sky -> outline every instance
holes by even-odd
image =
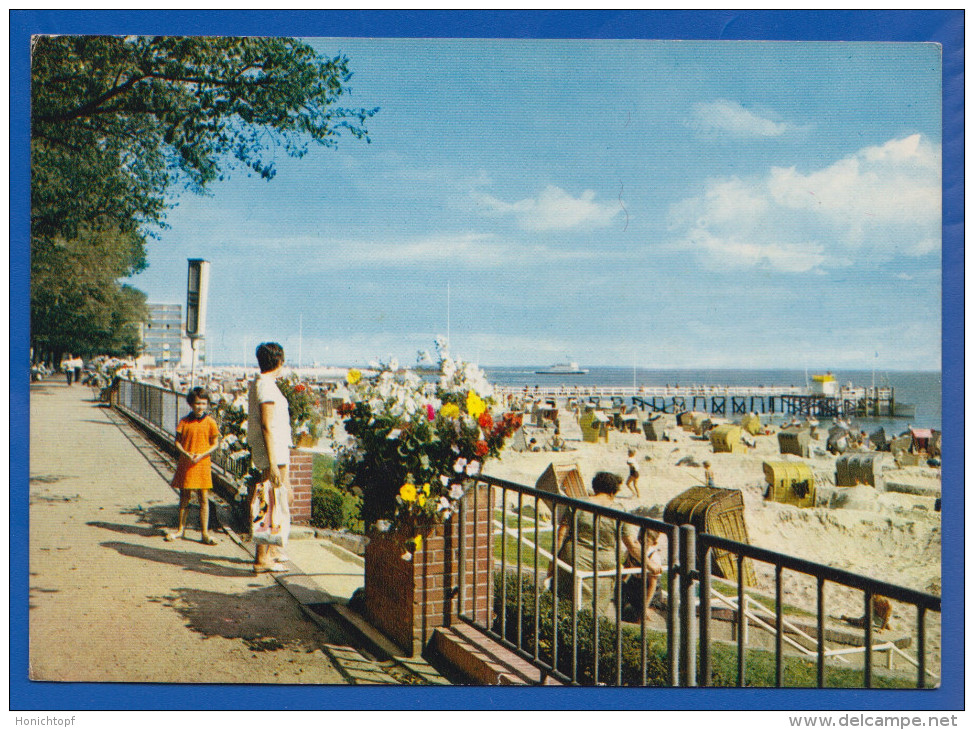
[[[277,176],[269,182],[237,171],[203,197],[182,192],[148,251],[149,268],[128,282],[147,293],[150,302],[185,303],[186,259],[211,261],[206,347],[208,362],[252,364],[254,347],[265,339],[282,342],[291,364],[352,365],[393,356],[408,363],[438,335],[449,335],[453,353],[486,366],[546,365],[571,358],[583,366],[615,365],[655,368],[941,369],[941,56],[936,44],[831,42],[640,41],[306,38],[323,56],[346,54],[353,73],[345,106],[380,107],[368,124],[371,144],[344,136],[336,149],[315,148],[299,160],[277,153]]]

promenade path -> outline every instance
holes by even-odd
[[[56,381],[30,386],[30,458],[29,625],[30,679],[56,681],[211,683],[390,683],[397,681],[357,651],[337,623],[307,619],[296,599],[269,574],[253,574],[250,555],[226,534],[215,529],[216,547],[198,542],[198,507],[191,505],[189,539],[165,543],[162,530],[175,524],[177,497],[169,485],[171,465],[153,455],[131,430],[119,426],[119,417],[93,400],[90,388]]]

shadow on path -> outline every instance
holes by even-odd
[[[164,533],[161,529],[154,526],[144,526],[112,523],[100,521],[89,521],[86,525],[108,530],[124,534],[135,535],[143,537],[161,537]]]
[[[185,588],[177,589],[173,595],[150,599],[172,608],[186,620],[188,628],[208,638],[216,636],[228,639],[241,639],[251,651],[275,651],[287,647],[310,653],[322,648],[321,638],[331,641],[341,639],[340,634],[331,632],[316,636],[322,629],[301,614],[301,619],[295,620],[293,600],[275,585],[233,594]]]
[[[146,507],[141,505],[120,510],[120,515],[133,515],[138,517],[138,523],[151,526],[152,531],[146,535],[160,535],[167,531],[176,527],[178,519],[178,509],[179,495],[173,490],[171,503],[154,505]],[[187,530],[199,530],[199,505],[195,496],[191,500],[187,516]],[[215,513],[211,508],[209,520],[209,527],[211,531],[217,531],[221,527]]]
[[[187,570],[219,577],[234,577],[253,576],[252,560],[241,558],[230,558],[203,553],[174,550],[137,545],[131,543],[111,541],[100,543],[101,546],[116,550],[119,554],[169,565],[180,566]],[[220,563],[228,563],[248,566],[245,568],[235,568]]]

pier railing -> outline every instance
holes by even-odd
[[[459,616],[553,677],[568,684],[706,686],[713,684],[753,686],[756,678],[748,674],[751,661],[765,663],[773,657],[774,674],[768,686],[788,687],[789,665],[815,663],[813,686],[874,686],[877,675],[875,657],[886,658],[885,684],[892,677],[902,686],[935,687],[939,668],[930,666],[928,639],[931,621],[940,622],[941,598],[814,562],[670,524],[482,475],[475,481],[490,488],[495,513],[486,533],[460,515],[461,545],[493,544],[493,565],[477,564],[474,575],[460,574],[460,597],[468,585],[492,585],[493,623],[481,621],[460,601]],[[915,613],[916,649],[901,640],[881,639],[874,624],[877,597],[904,604]],[[626,606],[633,595],[640,597],[651,579],[644,558],[653,547],[646,530],[666,535],[666,559],[649,619],[642,606]],[[863,615],[847,622],[837,621],[827,602],[830,590],[852,591],[860,596]],[[774,575],[774,595],[766,595],[745,584],[744,562],[748,560],[769,565]],[[814,584],[815,606],[811,611],[785,601],[787,579]],[[737,563],[736,582],[714,576],[714,555],[719,552]],[[640,532],[635,557],[619,549],[625,529]],[[579,549],[580,521],[589,535],[601,535],[602,540],[586,540]],[[892,676],[894,659],[907,670]],[[559,524],[567,528],[559,550]],[[716,647],[722,647],[720,667],[715,660]],[[489,569],[491,581],[478,573]],[[846,670],[838,679],[829,675]]]
[[[685,410],[700,411],[720,416],[745,415],[749,413],[795,415],[809,417],[872,416],[893,416],[897,405],[894,388],[888,387],[844,387],[834,394],[811,393],[807,388],[795,386],[705,386],[584,387],[580,386],[560,386],[530,387],[495,386],[495,394],[507,403],[544,400],[584,407],[590,404],[600,408],[618,408],[628,403],[638,408],[657,413],[677,413]]]

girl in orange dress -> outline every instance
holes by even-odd
[[[187,394],[187,400],[193,411],[180,421],[177,427],[176,448],[180,455],[179,461],[172,485],[180,490],[178,525],[175,531],[165,533],[165,541],[172,541],[179,537],[185,537],[186,518],[192,492],[197,492],[200,506],[201,543],[214,546],[217,542],[208,533],[209,502],[208,491],[212,488],[211,465],[210,455],[219,447],[219,429],[216,422],[207,412],[209,405],[209,396],[205,389],[196,386]]]

